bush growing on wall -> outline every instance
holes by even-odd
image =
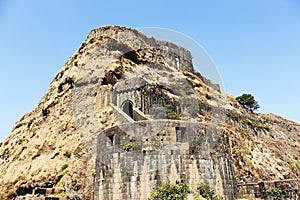
[[[272,198],[273,196],[273,199],[277,200],[281,198],[282,191],[280,189],[276,188],[273,188],[267,192],[269,193]]]
[[[124,142],[122,145],[122,149],[125,151],[133,151],[135,146],[134,143],[130,142]]]
[[[214,189],[210,187],[211,186],[205,183],[200,183],[197,188],[197,191],[199,195],[208,200],[222,200],[223,198],[215,194],[215,190]]]
[[[176,181],[176,182],[177,183],[173,184],[168,181],[167,182],[157,189],[157,191],[152,192],[150,196],[150,200],[186,200],[189,192],[189,188],[187,184],[185,183],[180,183]]]

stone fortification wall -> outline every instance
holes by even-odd
[[[148,120],[114,126],[101,132],[98,137],[96,169],[94,199],[116,200],[119,199],[148,199],[150,193],[162,183],[168,180],[173,181],[183,181],[187,183],[191,189],[195,189],[199,183],[204,182],[209,184],[228,199],[234,199],[237,193],[232,163],[229,151],[228,141],[219,135],[221,130],[204,124],[181,121],[169,120]]]

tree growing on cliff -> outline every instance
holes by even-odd
[[[255,109],[256,110],[260,107],[257,101],[255,100],[253,95],[249,94],[243,94],[240,96],[236,97],[236,100],[246,109],[251,111],[252,113]]]

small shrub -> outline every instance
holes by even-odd
[[[167,109],[166,108],[167,116],[168,119],[179,120],[181,119],[181,115],[177,113],[174,111]]]
[[[16,195],[15,191],[11,190],[10,190],[8,191],[7,192],[7,196],[8,198],[12,198],[16,196]]]
[[[64,176],[70,171],[68,169],[64,169],[66,170],[62,171],[62,175]]]
[[[216,195],[213,197],[213,200],[223,200],[223,197]]]
[[[240,121],[241,117],[238,113],[232,111],[228,111],[226,114],[226,116],[234,120],[234,121],[238,121],[236,122]]]
[[[223,198],[215,194],[215,190],[208,185],[209,184],[204,183],[200,183],[197,188],[197,190],[200,196],[202,196],[202,197],[207,199],[208,200],[222,200]]]
[[[28,132],[32,135],[30,137],[31,139],[37,134],[35,133],[31,130]]]
[[[63,154],[65,157],[70,158],[71,156],[71,152],[69,151],[65,151]]]
[[[204,102],[200,100],[198,100],[198,108],[200,112],[200,113],[204,110],[206,106],[205,102]]]
[[[69,166],[68,164],[64,164],[61,168],[61,170],[62,172],[66,170]]]
[[[65,192],[62,192],[54,194],[55,197],[63,197],[63,198],[67,197],[66,193]]]
[[[203,196],[197,195],[193,197],[193,200],[206,200],[202,197]]]
[[[242,123],[250,126],[254,128],[257,128],[262,129],[268,131],[270,131],[270,127],[268,125],[255,122],[247,118],[245,119],[244,120],[243,118]]]
[[[96,171],[95,169],[91,174],[93,178],[95,176],[97,172]]]
[[[134,143],[130,142],[124,142],[122,146],[122,149],[125,151],[133,151],[135,146]]]
[[[165,183],[160,187],[159,187],[157,191],[151,192],[150,196],[150,200],[186,200],[187,196],[189,192],[189,188],[187,184],[183,183],[175,182],[177,183],[173,184],[168,181]]]
[[[263,129],[267,131],[270,131],[271,130],[269,126],[265,124],[256,124],[257,127],[261,129]]]
[[[24,141],[24,139],[18,139],[17,143],[19,144],[17,145],[21,145]]]
[[[197,188],[198,191],[200,196],[201,196],[210,200],[212,200],[214,195],[215,195],[215,192],[208,184],[204,183],[200,183]]]
[[[296,161],[292,161],[292,165],[299,171],[300,171],[300,162]]]
[[[276,188],[272,188],[272,189],[268,191],[268,192],[272,198],[276,200],[281,198],[282,192],[280,189]]]

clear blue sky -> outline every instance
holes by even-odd
[[[254,94],[261,106],[260,112],[267,113],[271,112],[300,123],[300,111],[299,107],[300,91],[300,3],[296,0],[242,0],[179,1],[159,0],[143,1],[139,0],[125,1],[89,1],[53,0],[49,1],[29,0],[0,0],[0,57],[1,61],[0,86],[0,141],[6,137],[15,122],[25,113],[31,110],[47,90],[49,83],[62,66],[77,49],[84,40],[91,29],[106,25],[120,25],[134,28],[147,27],[162,27],[176,30],[189,36],[203,46],[216,65],[222,78],[225,92],[236,96],[246,92]]]

